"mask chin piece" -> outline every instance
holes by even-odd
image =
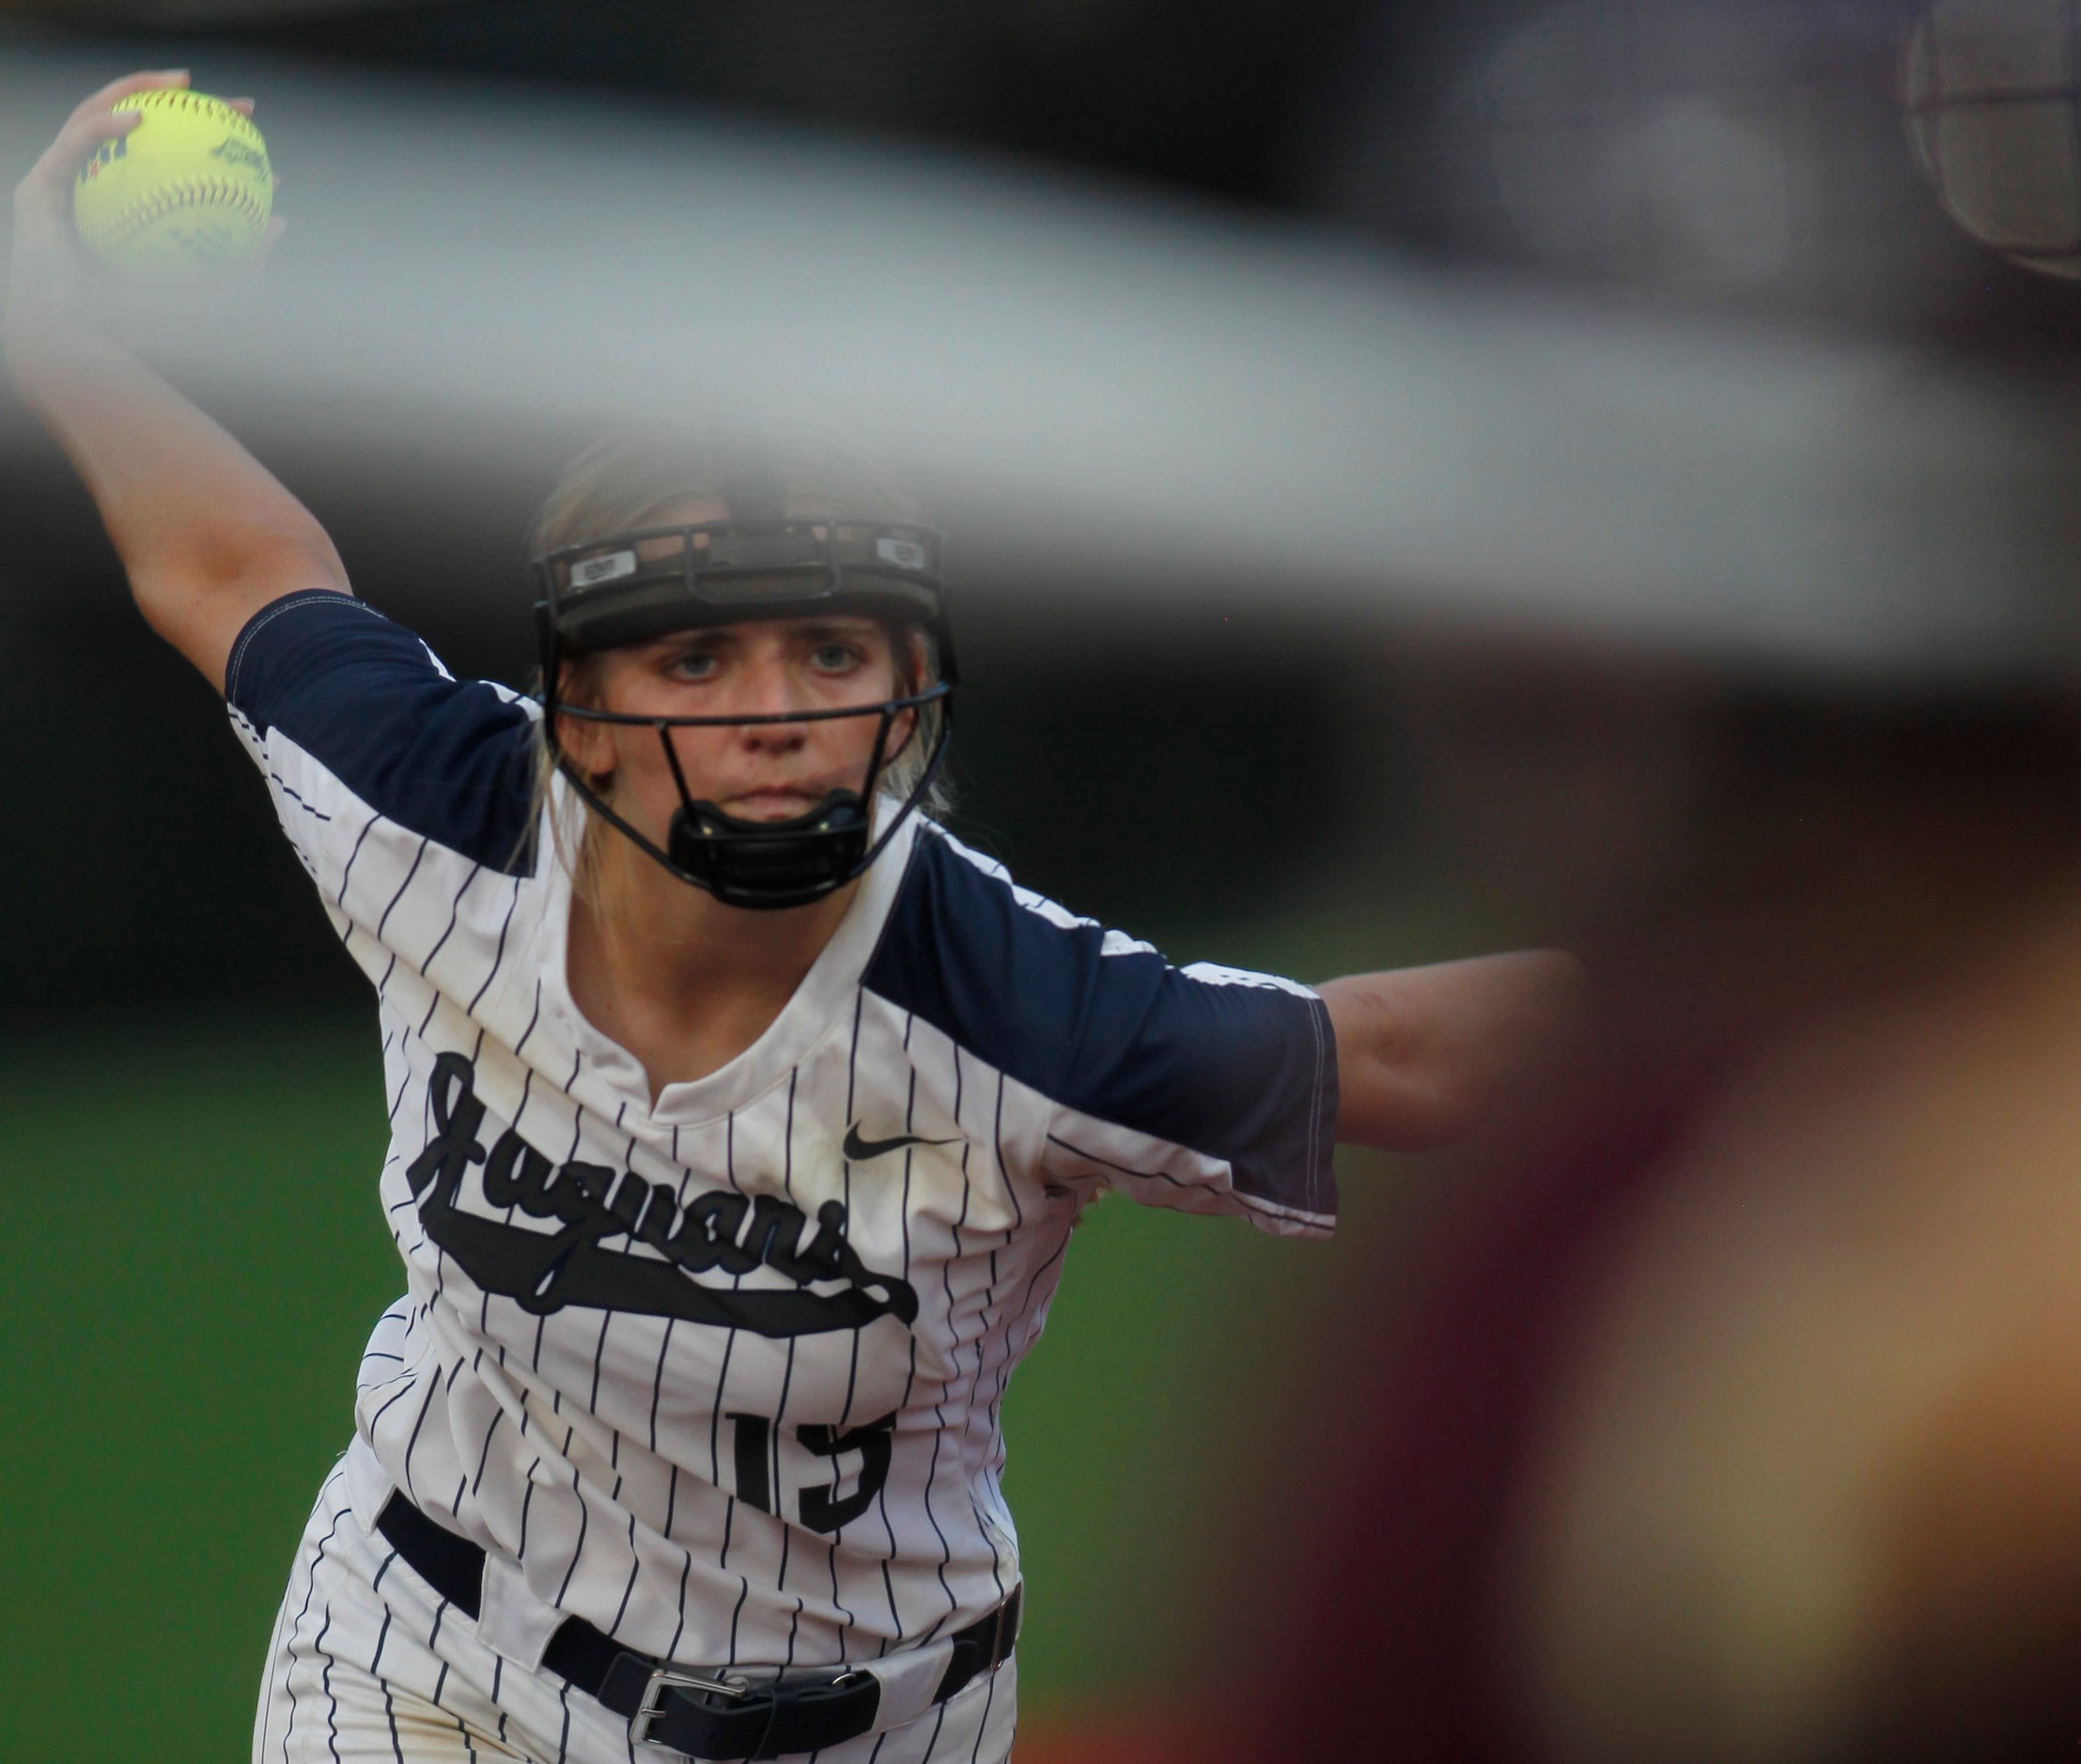
[[[804,814],[766,823],[731,816],[708,800],[690,801],[675,812],[668,830],[668,856],[673,866],[728,905],[755,909],[781,909],[811,904],[834,892],[861,871],[868,847],[872,821],[863,797],[851,790],[836,789]]]

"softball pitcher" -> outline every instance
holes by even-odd
[[[377,1182],[405,1284],[366,1344],[349,1447],[311,1513],[272,1641],[255,1733],[256,1761],[753,1759],[815,1755],[833,1764],[1004,1760],[1012,1745],[1022,1579],[998,1422],[1008,1378],[1041,1331],[1075,1219],[1103,1191],[1305,1237],[1332,1228],[1332,1143],[1429,1147],[1460,1133],[1566,1009],[1578,979],[1565,956],[1521,954],[1308,986],[1219,967],[1185,967],[1027,891],[930,819],[957,673],[937,535],[877,471],[814,447],[729,448],[691,433],[629,432],[582,456],[549,498],[534,536],[539,693],[453,679],[422,642],[356,595],[326,533],[232,438],[86,319],[69,199],[74,168],[129,123],[123,101],[184,74],[125,79],[85,102],[20,188],[5,348],[14,379],[94,495],[145,619],[215,686],[338,935],[377,992],[391,1142]]]

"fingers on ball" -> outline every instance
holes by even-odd
[[[189,70],[139,70],[110,83],[85,100],[74,111],[75,116],[108,111],[123,99],[145,91],[186,86],[190,81]]]

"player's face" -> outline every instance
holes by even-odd
[[[908,689],[887,626],[869,616],[835,614],[767,621],[752,621],[680,633],[595,658],[585,698],[601,710],[642,717],[763,717],[879,704]],[[873,714],[838,719],[674,728],[669,735],[690,794],[746,821],[780,821],[808,812],[835,789],[862,790],[880,720]],[[562,731],[567,752],[601,784],[610,803],[647,836],[662,843],[681,798],[661,742],[653,728],[571,721]],[[893,754],[910,732],[908,712],[892,726],[887,750]]]

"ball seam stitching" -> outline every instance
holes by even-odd
[[[264,223],[265,215],[258,200],[247,190],[221,177],[193,178],[162,187],[90,229],[83,225],[82,234],[96,245],[117,246],[127,242],[153,222],[177,209],[194,206],[228,206],[257,225]]]

